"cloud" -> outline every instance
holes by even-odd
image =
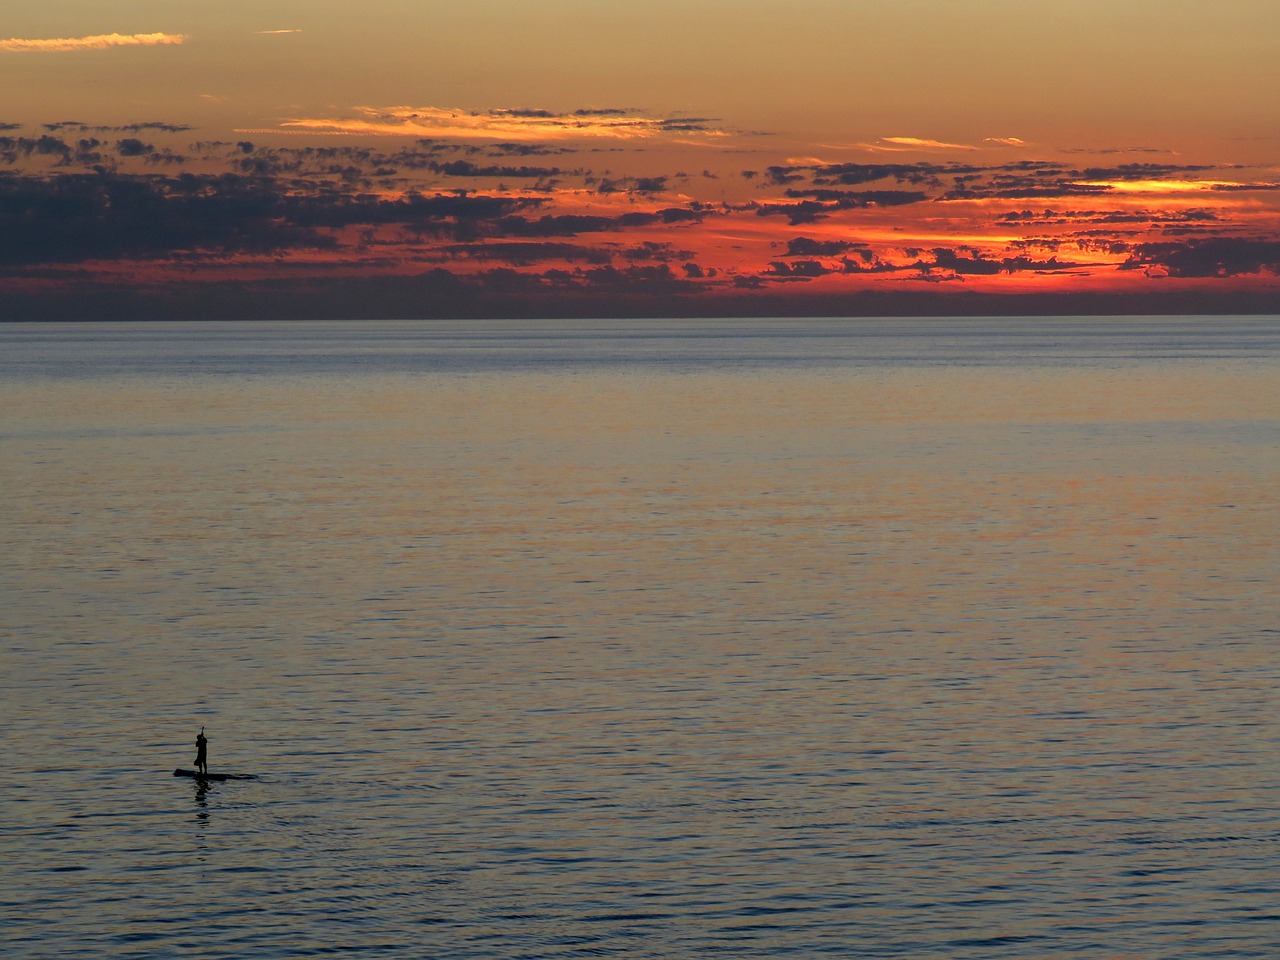
[[[161,176],[102,174],[66,174],[49,178],[0,177],[0,212],[7,213],[7,230],[0,232],[0,265],[14,265],[179,256],[198,252],[263,254],[292,249],[335,249],[340,245],[338,232],[349,226],[400,226],[413,235],[472,239],[477,232],[502,233],[500,224],[543,203],[540,198],[413,194],[397,201],[332,189],[308,196],[292,192],[290,184],[228,174]],[[67,156],[71,148],[56,138],[15,142],[13,150]],[[135,140],[119,141],[121,155],[149,157],[150,146]],[[0,157],[10,149],[0,137]]]
[[[556,146],[554,147],[542,144],[509,143],[496,143],[487,146],[487,153],[492,156],[534,156],[562,154],[572,152],[570,148]]]
[[[816,186],[849,186],[891,178],[900,183],[937,185],[942,174],[953,175],[975,172],[983,168],[956,165],[916,164],[867,164],[843,163],[826,165],[817,169],[813,181]]]
[[[819,261],[809,260],[799,260],[794,262],[774,261],[770,263],[770,274],[775,277],[783,277],[795,279],[810,279],[828,274],[832,271]]]
[[[1248,274],[1280,274],[1280,241],[1224,237],[1220,238],[1192,239],[1182,242],[1165,242],[1143,243],[1134,246],[1132,256],[1119,268],[1123,270],[1144,270],[1148,275],[1184,278],[1225,278]]]
[[[75,38],[30,39],[16,38],[0,40],[0,52],[65,52],[107,49],[115,47],[134,46],[176,45],[184,43],[188,39],[187,35],[158,33],[125,35],[112,33]]]
[[[1027,209],[1000,214],[995,219],[997,223],[1025,226],[1046,226],[1063,225],[1074,226],[1092,224],[1135,224],[1150,225],[1202,223],[1217,221],[1220,216],[1211,210],[1200,208],[1192,208],[1180,210],[1138,209],[1115,210],[1073,209],[1060,210],[1047,208],[1039,211]]]
[[[771,262],[765,276],[771,280],[785,279],[790,280],[810,279],[834,273],[865,274],[912,273],[925,280],[960,280],[967,276],[993,276],[1027,272],[1042,273],[1060,273],[1081,269],[1083,264],[1059,260],[1055,255],[1046,260],[1036,260],[1023,255],[993,260],[974,247],[937,247],[930,249],[914,248],[903,250],[911,260],[907,262],[894,262],[880,259],[869,249],[860,249],[861,245],[854,242],[816,241],[801,237],[789,242],[787,256],[833,256],[843,252],[853,253],[858,259],[843,258],[833,264],[811,259]]]
[[[73,151],[71,147],[60,138],[46,134],[37,138],[21,137],[0,137],[0,161],[11,164],[32,156],[48,156],[59,157],[64,164],[69,161]]]
[[[210,250],[262,252],[297,246],[320,247],[331,245],[330,239],[280,216],[282,197],[273,191],[237,179],[184,177],[173,181],[116,176],[69,174],[49,179],[17,178],[0,180],[0,209],[11,211],[9,229],[0,234],[0,264],[63,263],[91,260],[163,256],[182,250]]]
[[[793,238],[788,241],[786,256],[793,257],[837,256],[847,252],[854,247],[865,247],[866,245],[857,241],[839,240],[819,240],[802,236]]]
[[[763,203],[753,207],[758,217],[786,216],[791,226],[813,223],[841,210],[866,208],[871,206],[884,207],[900,206],[923,202],[930,198],[924,192],[887,190],[873,191],[809,190],[789,190],[784,191],[789,198],[811,198],[792,203]]]
[[[707,118],[656,118],[617,109],[579,110],[567,114],[538,109],[497,109],[481,112],[472,112],[434,107],[395,106],[391,107],[356,107],[356,117],[338,118],[295,118],[281,122],[281,130],[300,133],[430,137],[509,140],[606,139],[632,140],[675,135],[721,136],[722,132],[713,127],[714,120]],[[241,130],[241,133],[282,131]]]
[[[1228,181],[1208,180],[1163,180],[1159,179],[1141,180],[1122,179],[1118,181],[1082,181],[1082,185],[1094,185],[1107,187],[1120,193],[1141,194],[1181,194],[1211,191],[1238,191],[1242,189],[1257,189],[1266,188],[1239,184]]]
[[[136,138],[125,138],[117,141],[117,152],[123,157],[132,157],[149,155],[155,152],[154,146],[146,143]]]
[[[1062,152],[1070,154],[1109,155],[1124,154],[1162,154],[1177,155],[1178,151],[1160,148],[1146,147],[1132,147],[1120,148],[1116,147],[1104,148],[1076,147],[1064,148]]]
[[[1017,176],[997,175],[986,183],[957,182],[957,187],[938,198],[945,201],[991,199],[1013,199],[1058,198],[1102,195],[1113,191],[1114,183],[1088,183],[1069,178],[1049,178],[1041,180],[1038,176]]]
[[[149,122],[135,123],[113,127],[99,127],[94,129],[105,130],[112,130],[126,132],[139,132],[145,130],[153,130],[172,133],[188,131],[194,129],[188,125],[153,121]]]
[[[929,195],[921,191],[884,190],[850,191],[831,189],[800,190],[789,189],[785,192],[788,197],[801,198],[811,198],[821,202],[835,203],[840,209],[857,208],[873,205],[880,206],[898,206],[922,202],[929,199]]]
[[[897,148],[933,150],[953,150],[970,151],[978,149],[971,145],[950,143],[936,140],[913,137],[883,137],[878,140],[879,144],[889,144],[889,147],[881,147],[881,149],[892,149]]]
[[[284,35],[302,33],[301,29],[293,28],[295,29],[280,29],[255,31],[255,35]]]
[[[701,221],[715,212],[702,204],[625,212],[608,216],[581,214],[540,215],[550,198],[513,195],[493,196],[463,191],[425,195],[415,192],[381,195],[365,191],[358,174],[386,157],[373,151],[363,160],[352,147],[259,153],[251,144],[225,145],[238,161],[265,161],[265,176],[255,166],[240,173],[116,174],[116,157],[151,165],[180,163],[188,159],[133,137],[107,142],[86,138],[73,145],[49,134],[38,138],[0,137],[0,163],[13,163],[40,155],[65,168],[71,161],[100,164],[98,172],[35,176],[0,175],[0,213],[9,214],[8,229],[0,233],[0,267],[149,259],[168,261],[247,254],[251,257],[319,250],[368,262],[358,244],[376,241],[380,248],[419,260],[433,248],[440,255],[502,260],[521,267],[552,259],[606,266],[614,259],[661,261],[694,254],[656,245],[591,247],[559,242],[563,237],[676,226]],[[326,179],[308,182],[307,164],[324,162]]]
[[[1151,181],[1187,172],[1200,172],[1216,169],[1208,165],[1186,165],[1143,163],[1132,163],[1108,167],[1090,167],[1083,170],[1080,175],[1087,180],[1101,180],[1110,181],[1114,180]]]
[[[1050,165],[1041,161],[1020,161],[1015,164],[996,166],[977,166],[952,162],[878,163],[872,164],[848,162],[809,165],[805,164],[780,165],[767,167],[764,172],[764,182],[776,186],[798,182],[811,175],[813,185],[820,187],[860,185],[888,179],[917,186],[940,187],[944,176],[957,178],[975,174],[1014,170],[1022,172],[1036,172]]]
[[[561,242],[549,242],[491,241],[478,244],[458,244],[442,247],[441,251],[454,257],[463,256],[481,260],[503,260],[515,266],[527,266],[544,260],[579,261],[595,264],[607,264],[612,259],[610,251]]]
[[[78,121],[60,121],[42,124],[44,129],[51,132],[66,130],[85,132],[138,132],[149,130],[172,133],[189,131],[195,129],[188,125],[156,121],[131,123],[122,125],[93,125]]]
[[[989,137],[984,139],[983,143],[991,143],[1004,146],[1017,147],[1021,147],[1026,146],[1026,142],[1020,138],[1014,137]]]
[[[672,207],[652,212],[629,212],[615,217],[584,214],[545,215],[533,221],[522,216],[508,216],[494,221],[491,226],[499,235],[535,237],[568,236],[650,226],[702,221],[708,214],[707,210]]]
[[[559,176],[563,171],[556,167],[537,167],[501,165],[478,165],[468,160],[460,159],[446,162],[431,162],[427,165],[434,172],[445,176],[458,177],[493,178],[545,178]]]
[[[1211,189],[1215,192],[1240,192],[1261,191],[1272,192],[1280,190],[1280,182],[1267,182],[1245,183],[1218,181],[1213,183]]]
[[[590,287],[603,287],[618,288],[637,287],[655,292],[691,291],[697,289],[696,285],[687,280],[679,279],[666,263],[650,266],[633,266],[619,269],[610,265],[603,266],[592,269],[574,271],[573,280]]]
[[[597,181],[593,178],[588,178],[588,183],[596,182],[596,191],[602,194],[625,193],[635,193],[645,195],[663,192],[667,187],[668,177],[664,176],[656,177],[642,177],[602,178]]]
[[[668,262],[676,260],[688,261],[696,257],[695,253],[690,250],[674,248],[671,243],[650,241],[645,241],[634,247],[618,249],[617,254],[624,259],[632,261],[642,261],[649,260],[659,262]],[[688,269],[690,265],[687,261],[682,268],[686,270],[686,275],[691,275]]]

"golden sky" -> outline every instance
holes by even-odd
[[[705,299],[717,293],[846,294],[863,290],[1166,294],[1187,289],[1210,305],[1216,292],[1276,296],[1280,249],[1280,8],[1273,0],[1080,0],[656,1],[623,5],[584,0],[434,2],[430,0],[233,0],[212,5],[188,0],[59,0],[6,11],[0,37],[0,172],[11,239],[0,247],[0,288],[38,297],[72,281],[114,287],[312,283],[317,270],[365,286],[379,277],[431,277],[402,296],[527,298],[584,289]]]

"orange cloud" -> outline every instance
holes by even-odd
[[[978,149],[971,145],[949,143],[931,139],[912,137],[882,137],[871,143],[866,142],[853,144],[854,148],[869,152],[880,153],[897,153],[948,150],[973,151]]]
[[[125,35],[113,33],[75,38],[30,39],[16,38],[0,40],[0,51],[11,52],[63,52],[104,49],[126,46],[180,45],[187,39],[187,35],[158,33]]]
[[[1174,194],[1225,190],[1232,191],[1242,191],[1250,189],[1270,189],[1270,184],[1243,184],[1235,181],[1215,180],[1192,180],[1152,179],[1106,180],[1097,181],[1087,180],[1080,181],[1083,186],[1102,186],[1119,193]]]
[[[967,151],[977,149],[970,145],[949,143],[935,140],[912,137],[880,137],[881,142],[897,146],[936,150],[962,150]]]
[[[620,110],[581,110],[568,114],[542,110],[495,109],[483,112],[471,112],[434,107],[395,106],[382,108],[357,107],[358,118],[295,118],[281,123],[285,131],[324,134],[347,134],[449,138],[545,140],[584,138],[641,139],[664,135],[721,136],[722,132],[710,127],[707,119],[654,118]],[[244,130],[239,132],[266,132]]]

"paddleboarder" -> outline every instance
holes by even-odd
[[[200,732],[196,739],[197,754],[194,762],[198,772],[203,774],[207,774],[207,740],[204,734],[204,727],[202,727]]]

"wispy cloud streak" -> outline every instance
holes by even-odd
[[[187,35],[158,33],[125,35],[116,33],[75,38],[59,38],[37,39],[12,38],[0,40],[0,52],[69,52],[131,46],[179,45],[185,42]]]
[[[284,130],[300,132],[398,136],[538,140],[601,138],[629,140],[668,135],[719,136],[723,133],[711,125],[715,122],[705,118],[656,118],[618,109],[580,110],[567,114],[537,109],[497,109],[481,112],[471,112],[434,107],[395,106],[382,108],[356,107],[357,116],[349,118],[294,118],[281,123]]]
[[[885,143],[901,147],[925,149],[930,150],[957,150],[968,151],[977,149],[971,145],[950,143],[931,139],[912,137],[885,137],[880,140]]]

